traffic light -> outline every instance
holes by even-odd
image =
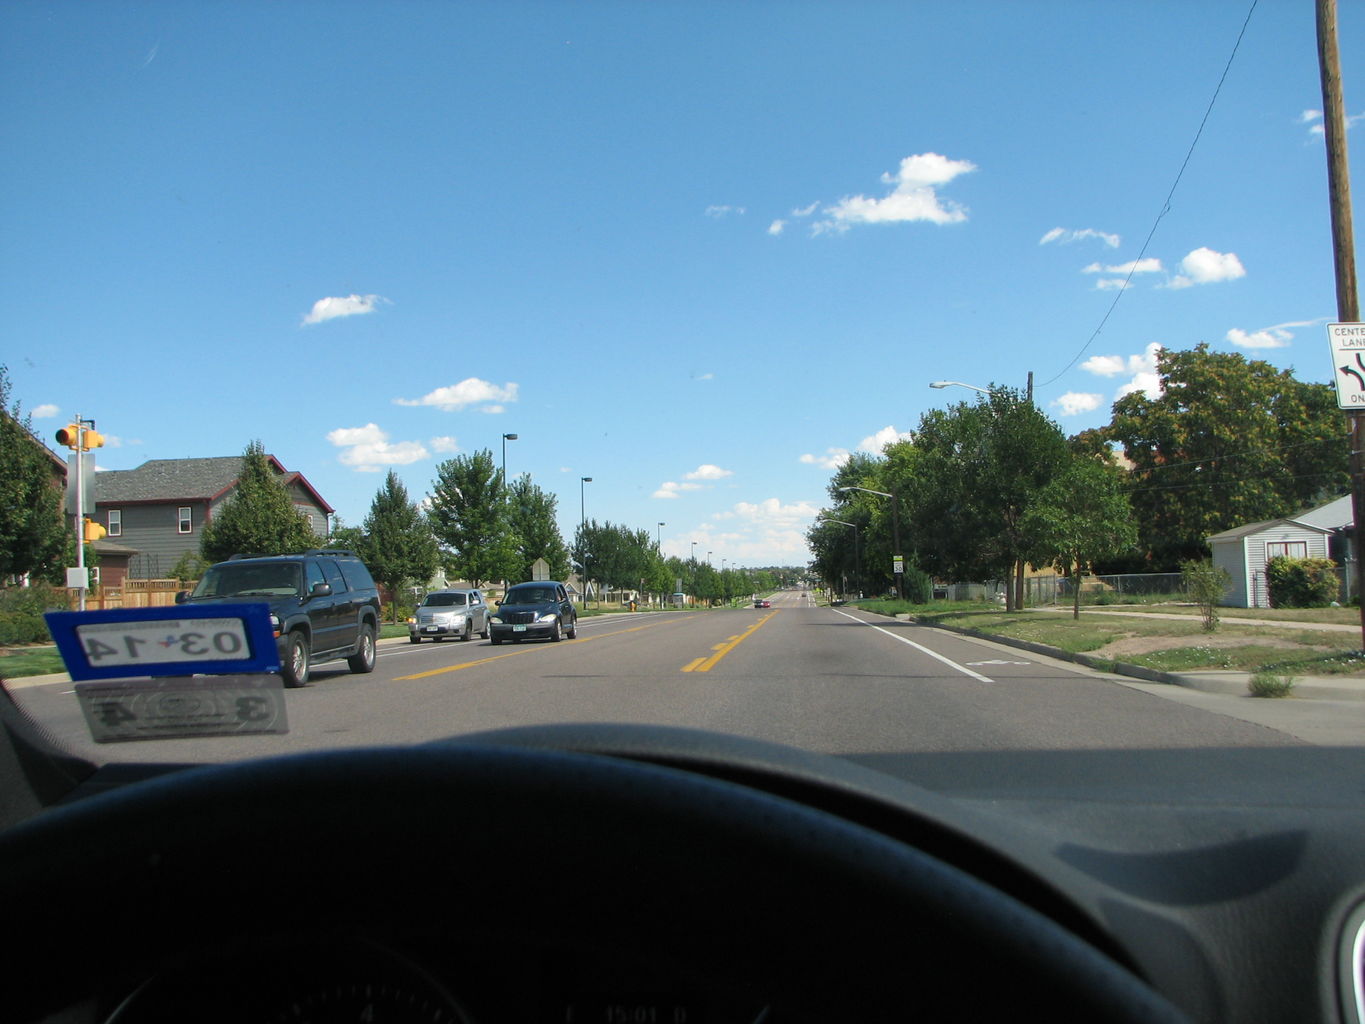
[[[74,423],[60,429],[56,433],[56,440],[60,444],[78,451],[85,451],[104,446],[105,442],[103,436],[94,430],[92,425],[82,430],[79,424]]]
[[[84,519],[83,536],[85,543],[92,543],[104,538],[107,534],[106,528],[88,517]]]

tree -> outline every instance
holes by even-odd
[[[298,553],[317,546],[318,539],[305,515],[294,506],[285,485],[274,472],[260,440],[253,440],[245,450],[237,487],[231,499],[218,509],[203,528],[199,552],[211,563],[224,560],[237,553],[247,553],[276,555]]]
[[[559,529],[557,518],[557,498],[545,492],[531,481],[529,474],[524,474],[512,482],[508,490],[507,501],[510,528],[517,551],[516,567],[508,578],[514,581],[523,581],[532,579],[532,566],[536,560],[542,558],[548,563],[550,579],[565,580],[570,572],[570,556]]]
[[[1131,500],[1140,526],[1140,544],[1148,571],[1173,571],[1182,562],[1207,556],[1207,536],[1247,523],[1288,516],[1349,490],[1349,451],[1343,418],[1330,387],[1296,381],[1291,373],[1235,353],[1215,353],[1203,343],[1188,351],[1161,351],[1156,362],[1161,392],[1155,399],[1139,391],[1116,401],[1106,438],[1122,444],[1131,466]]]
[[[443,560],[448,573],[478,587],[491,580],[512,578],[516,573],[517,551],[511,531],[500,475],[491,451],[486,449],[467,456],[457,456],[437,466],[437,478],[433,485],[429,517],[434,535],[443,548]]]
[[[29,416],[23,414],[20,402],[10,405],[10,385],[7,368],[0,364],[0,580],[31,573],[51,582],[59,582],[65,565],[74,564],[75,548],[74,536],[67,528],[63,505],[63,493],[52,457],[31,432]]]
[[[1061,429],[1018,392],[1007,388],[995,388],[972,404],[961,403],[948,410],[929,410],[923,416],[913,444],[897,446],[884,489],[900,494],[909,513],[910,535],[915,538],[919,563],[930,572],[946,577],[1009,580],[1019,575],[1029,545],[1022,521],[1031,501],[1068,459],[1068,446]],[[1007,588],[1007,609],[1018,610],[1022,597],[1021,582]]]
[[[1065,469],[1037,493],[1024,515],[1023,528],[1033,553],[1031,559],[1037,564],[1051,562],[1071,574],[1074,595],[1073,618],[1079,618],[1081,581],[1085,566],[1097,559],[1119,554],[1136,544],[1137,532],[1131,509],[1116,470],[1089,455],[1072,456]]]
[[[360,554],[374,577],[395,599],[392,604],[395,623],[398,615],[397,594],[408,583],[426,584],[435,573],[438,562],[437,544],[426,517],[416,503],[409,500],[408,492],[394,471],[390,470],[383,485],[373,499],[370,511],[363,523],[364,537]]]

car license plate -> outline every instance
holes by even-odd
[[[437,632],[440,627],[432,625],[434,626],[429,626],[425,627],[425,631],[430,632]]]
[[[525,625],[514,625],[512,628],[514,632],[525,632],[527,628]]]

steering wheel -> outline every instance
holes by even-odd
[[[17,942],[6,997],[14,1020],[30,1019],[68,1004],[84,983],[138,975],[200,951],[297,932],[359,931],[377,934],[446,927],[465,935],[494,934],[540,948],[619,950],[676,966],[715,985],[758,994],[785,1020],[894,1020],[1036,1015],[1138,1022],[1183,1019],[1173,1007],[1125,969],[1048,918],[949,864],[877,831],[762,789],[675,766],[727,760],[689,732],[626,729],[589,734],[542,727],[418,747],[318,753],[182,771],[47,811],[0,837],[0,901]],[[784,774],[759,745],[740,740],[736,772]]]

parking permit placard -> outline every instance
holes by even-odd
[[[270,673],[280,670],[279,658],[266,603],[245,603],[46,613],[45,620],[73,681],[168,675]]]

